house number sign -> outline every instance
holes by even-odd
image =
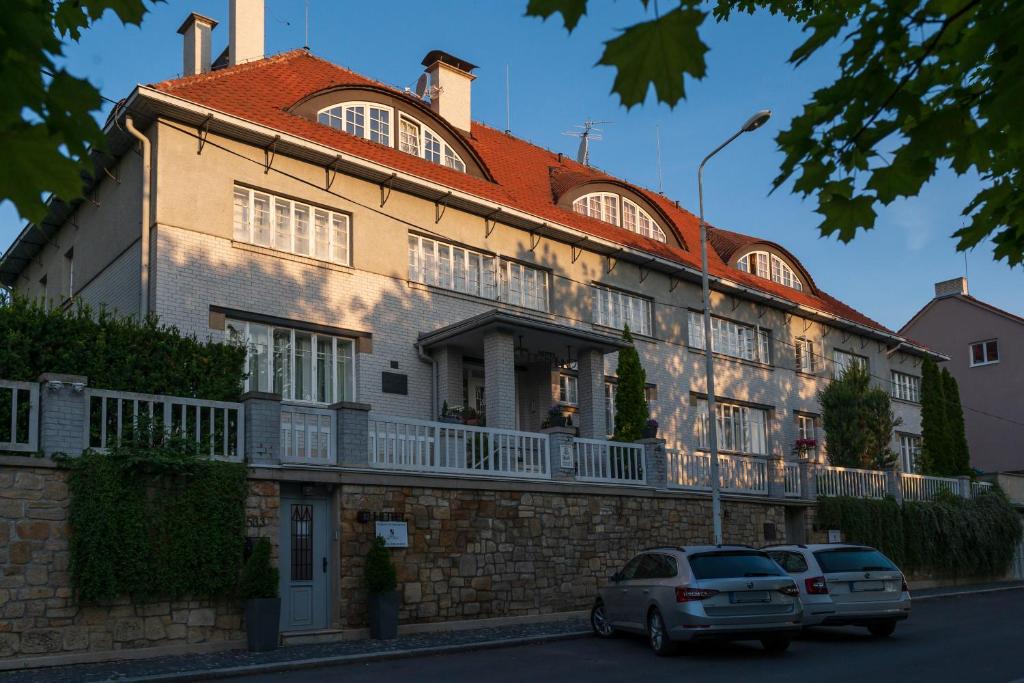
[[[571,445],[563,443],[559,445],[560,469],[572,470],[574,466]]]

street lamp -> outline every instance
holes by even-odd
[[[717,422],[712,344],[707,247],[707,233],[704,215],[702,180],[704,166],[709,160],[743,133],[754,131],[768,121],[772,111],[765,109],[757,112],[746,121],[740,129],[703,159],[698,170],[698,182],[702,271],[703,316],[704,332],[704,347],[706,362],[706,379],[708,430],[708,436],[710,443],[710,470],[714,543],[719,546],[723,542],[722,531],[717,432]]]

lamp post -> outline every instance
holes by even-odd
[[[698,170],[698,184],[700,223],[700,239],[701,245],[704,346],[706,365],[706,389],[707,395],[708,437],[710,444],[710,470],[714,543],[719,546],[723,543],[722,532],[717,433],[717,416],[716,411],[709,289],[709,280],[707,250],[707,232],[704,216],[702,181],[704,166],[709,160],[743,133],[754,131],[768,121],[771,115],[771,110],[761,110],[748,119],[740,129],[703,159]]]

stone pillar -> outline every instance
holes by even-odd
[[[463,381],[463,360],[461,350],[448,346],[443,346],[435,351],[433,355],[437,363],[438,377],[438,386],[437,399],[440,403],[437,407],[438,415],[432,415],[429,419],[433,420],[438,418],[445,403],[451,408],[465,406],[467,402],[464,392]]]
[[[504,429],[516,429],[516,399],[514,345],[514,335],[506,330],[491,330],[484,335],[484,369],[486,416],[486,423],[488,427]]]
[[[817,498],[817,471],[816,473],[817,464],[805,460],[799,462],[801,486],[801,497],[805,499],[814,500]]]
[[[585,350],[580,352],[578,359],[578,405],[581,437],[585,438],[606,439],[609,432],[606,417],[604,386],[605,382],[604,367],[604,355],[596,350]]]
[[[661,438],[646,438],[636,442],[644,446],[644,469],[647,486],[660,490],[666,490],[668,481],[667,462],[667,456],[665,448],[666,440]]]
[[[971,478],[965,475],[961,475],[957,477],[959,480],[959,492],[960,496],[966,499],[970,499],[972,497],[971,484]]]
[[[768,496],[772,498],[785,498],[785,462],[784,457],[778,454],[773,454],[766,457],[766,462],[768,490]]]
[[[885,471],[886,477],[886,493],[895,499],[897,503],[902,504],[903,500],[901,481],[901,474],[897,468],[891,468]]]
[[[369,463],[369,425],[368,414],[371,409],[369,404],[349,402],[337,402],[330,407],[337,412],[336,459],[337,465],[353,467],[367,467]]]
[[[88,407],[85,392],[88,381],[86,376],[50,373],[45,373],[38,378],[40,384],[39,397],[39,449],[46,458],[58,453],[76,456],[89,446],[87,431]]]
[[[549,443],[549,454],[552,479],[559,481],[575,481],[575,460],[573,450],[573,441],[574,429],[570,427],[552,427],[542,429],[541,432],[548,435]],[[563,464],[563,455],[567,457]]]
[[[241,398],[244,408],[245,420],[244,424],[245,454],[247,462],[255,464],[278,464],[281,460],[281,396],[273,393],[252,391],[243,394]]]

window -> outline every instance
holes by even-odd
[[[868,358],[838,349],[833,349],[833,377],[839,379],[845,373],[846,369],[852,366],[856,366],[865,370],[869,369]]]
[[[762,552],[754,550],[722,551],[702,553],[689,556],[689,562],[695,579],[741,578],[755,576],[785,576],[784,571],[772,559]]]
[[[234,190],[234,240],[272,248],[349,266],[350,244],[350,217],[346,214],[327,210],[267,194],[247,188],[236,186]]]
[[[712,350],[717,353],[766,364],[771,364],[771,336],[770,331],[760,327],[749,326],[712,316],[711,320],[712,332]],[[700,349],[705,349],[704,321],[702,312],[690,311],[688,322],[688,342],[690,346]]]
[[[560,374],[559,379],[559,402],[567,405],[574,406],[578,404],[578,378],[572,375]]]
[[[646,579],[659,579],[672,578],[677,575],[677,565],[674,558],[660,554],[644,554],[634,573],[631,578],[635,580]]]
[[[899,399],[916,403],[920,401],[920,377],[895,371],[891,371],[892,385],[892,394],[893,398]]]
[[[376,104],[363,102],[351,102],[325,109],[318,113],[318,122],[360,137],[389,146],[391,145],[391,130],[392,108]]]
[[[806,441],[809,440],[817,441],[816,432],[816,418],[810,415],[796,414],[797,432],[797,439]],[[807,453],[807,457],[812,460],[816,459],[817,451],[817,446],[808,448]]]
[[[627,324],[631,331],[640,334],[650,336],[652,332],[652,322],[651,317],[652,305],[651,300],[598,286],[593,286],[593,322],[597,324],[622,330]]]
[[[65,253],[64,260],[65,284],[66,288],[65,293],[66,298],[71,299],[74,295],[74,249],[72,248]]]
[[[787,551],[768,551],[768,555],[788,573],[795,574],[803,573],[808,571],[808,566],[804,557],[799,553]]]
[[[658,241],[666,242],[666,237],[664,232],[647,212],[638,205],[625,197],[621,197],[621,213],[620,209],[620,196],[613,193],[599,192],[584,195],[573,202],[573,210],[577,213],[618,226]]]
[[[797,290],[803,290],[801,282],[793,270],[786,262],[776,255],[761,251],[747,253],[737,261],[738,269],[781,284]]]
[[[897,571],[896,566],[878,550],[864,547],[854,547],[829,550],[820,550],[813,553],[824,574],[872,571]]]
[[[904,472],[911,473],[919,473],[920,469],[920,455],[922,438],[918,435],[898,433],[901,467]]]
[[[410,280],[489,299],[504,301],[512,304],[543,311],[548,310],[548,293],[547,272],[521,263],[504,260],[447,243],[416,235],[410,235],[408,245],[409,258],[408,271]]]
[[[716,401],[718,448],[723,451],[729,451],[747,454],[767,455],[767,410]],[[699,418],[697,425],[699,447],[709,448],[708,429],[708,412],[706,399],[699,399],[697,407]]]
[[[355,340],[244,321],[228,320],[226,326],[229,339],[245,344],[247,349],[245,390],[277,393],[285,400],[325,403],[353,400],[355,393]]]
[[[399,123],[399,150],[415,156],[420,156],[420,143],[421,129],[419,125],[406,117],[402,116]]]
[[[993,339],[986,341],[974,343],[970,344],[970,363],[971,367],[996,363],[999,361],[998,341]]]
[[[796,370],[803,373],[814,374],[816,367],[816,362],[814,352],[814,346],[813,342],[804,338],[797,338],[794,343],[796,358]]]

